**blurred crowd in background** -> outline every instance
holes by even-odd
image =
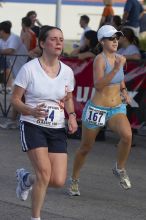
[[[118,53],[124,55],[127,60],[138,60],[146,58],[146,52],[139,45],[139,39],[146,39],[146,7],[141,3],[137,0],[127,0],[125,4],[122,16],[115,14],[113,7],[112,0],[104,0],[104,7],[99,26],[96,31],[90,28],[90,17],[86,14],[80,16],[79,24],[83,31],[79,42],[74,42],[72,46],[72,51],[69,53],[63,52],[62,55],[72,57],[76,57],[81,60],[90,58],[94,58],[101,50],[101,46],[97,39],[97,31],[102,25],[109,24],[115,27],[118,31],[122,31],[124,35],[119,38],[119,44]],[[41,51],[38,45],[38,39],[40,28],[43,26],[37,17],[36,11],[29,11],[26,16],[22,18],[21,23],[22,27],[21,32],[19,36],[11,32],[12,25],[15,25],[10,21],[2,21],[0,24],[0,73],[5,75],[6,79],[6,84],[3,88],[3,84],[1,81],[0,93],[12,94],[13,81],[22,65],[30,59],[41,56]],[[13,118],[16,119],[15,113]]]

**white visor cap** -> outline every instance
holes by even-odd
[[[98,30],[97,35],[98,41],[99,41],[106,37],[111,37],[115,34],[119,36],[123,36],[123,33],[121,31],[117,31],[113,26],[109,25],[104,25]]]

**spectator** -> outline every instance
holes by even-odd
[[[104,7],[100,23],[99,27],[103,26],[104,24],[111,23],[113,15],[114,15],[114,11],[112,5],[112,0],[104,0],[104,3],[105,7]]]
[[[21,38],[15,34],[11,33],[11,26],[12,28],[11,22],[7,21],[4,21],[0,23],[0,54],[2,55],[6,55],[7,66],[9,62],[9,64],[12,68],[13,79],[14,78],[15,78],[18,72],[22,65],[26,62],[28,58],[27,56],[28,52],[25,46],[22,42]],[[15,110],[13,108],[12,110],[12,119],[8,120],[6,123],[2,124],[0,124],[0,127],[5,128],[16,128],[17,126],[16,120],[17,114]]]
[[[42,55],[42,51],[39,46],[38,44],[35,48],[29,51],[29,57],[33,59],[33,58],[40,57]],[[44,25],[43,28],[46,26],[47,28],[48,26],[49,25]]]
[[[81,28],[85,29],[84,30],[81,36],[80,41],[80,45],[78,46],[82,47],[83,45],[84,40],[84,36],[85,32],[90,30],[92,29],[88,26],[90,19],[87,15],[82,15],[80,18],[80,24]]]
[[[75,51],[71,54],[75,56],[76,56],[80,59],[83,60],[89,58],[95,57],[97,54],[98,53],[97,48],[97,42],[98,44],[97,36],[97,32],[92,30],[88,30],[90,31],[86,31],[84,35],[84,40],[82,48],[80,48],[76,49],[76,54]]]
[[[146,38],[146,6],[144,6],[144,12],[141,18],[140,19],[140,38]]]
[[[127,0],[125,4],[123,18],[123,22],[124,26],[132,29],[137,37],[139,37],[140,27],[140,18],[142,17],[144,9],[143,8],[141,4],[138,0]]]
[[[11,69],[10,65],[11,66],[9,61],[6,56],[2,55],[0,55],[0,93],[2,93],[6,92],[6,94],[11,94],[12,79],[11,74]],[[1,45],[1,41],[0,43]]]
[[[1,79],[2,84],[0,88],[0,93],[6,92],[7,94],[11,94],[12,79],[11,74],[11,66],[9,58],[4,55],[0,53],[1,54],[0,57],[0,74],[2,74],[1,77],[2,75]],[[8,26],[12,27],[12,25],[10,21],[6,21]],[[0,46],[3,42],[2,39],[0,39]]]
[[[38,19],[37,18],[37,13],[34,11],[29,11],[26,16],[26,17],[30,18],[32,23],[31,24],[31,28],[34,33],[35,33],[37,38],[38,38],[40,30],[40,28],[42,25]],[[35,25],[36,22],[37,25]]]
[[[87,15],[82,15],[80,18],[80,23],[79,21],[81,28],[85,29],[84,30],[82,34],[80,39],[80,43],[79,46],[76,42],[73,44],[73,48],[76,48],[72,51],[72,55],[73,55],[77,54],[80,49],[82,49],[83,46],[84,48],[84,40],[85,36],[84,36],[87,31],[91,30],[89,26],[88,26],[90,19]]]
[[[122,22],[122,20],[120,16],[118,15],[114,15],[112,19],[111,24],[113,26],[118,30],[121,30]]]
[[[138,47],[139,45],[139,41],[137,37],[135,35],[132,29],[128,28],[123,28],[122,31],[124,35],[125,36],[121,36],[119,41],[119,45],[120,49],[119,48],[118,53],[125,56],[127,60],[139,60],[141,59],[141,55]]]
[[[42,52],[39,47],[40,46],[36,46],[34,49],[30,50],[28,56],[29,54],[30,59],[37,58],[35,57],[40,57],[42,53]]]
[[[5,21],[0,23],[0,40],[1,38],[0,45],[0,54],[7,55],[26,55],[24,56],[16,56],[18,57],[13,56],[9,56],[9,59],[11,63],[13,66],[13,78],[14,76],[14,79],[22,65],[26,62],[26,56],[28,53],[28,52],[25,46],[22,42],[21,38],[15,34],[11,33],[11,26],[9,22],[7,21]],[[15,64],[14,62],[15,60]]]
[[[31,22],[30,18],[26,17],[25,17],[23,18],[22,19],[22,26],[21,37],[22,41],[25,45],[28,51],[29,51],[35,48],[36,46],[37,41],[36,36],[36,35],[31,29]]]

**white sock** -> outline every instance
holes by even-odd
[[[116,162],[116,168],[118,172],[123,171],[124,168],[120,169],[118,167]]]
[[[30,174],[29,174],[26,176],[28,177],[23,179],[25,185],[28,186],[32,186],[34,183],[34,176]]]
[[[39,218],[35,218],[31,217],[31,220],[41,220],[39,216]]]

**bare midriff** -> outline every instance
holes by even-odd
[[[101,90],[100,91],[96,90],[95,89],[95,93],[91,101],[94,102],[92,103],[98,106],[110,107],[114,107],[120,105],[122,103],[120,93],[120,84],[115,84],[113,85],[107,86],[105,87]]]

